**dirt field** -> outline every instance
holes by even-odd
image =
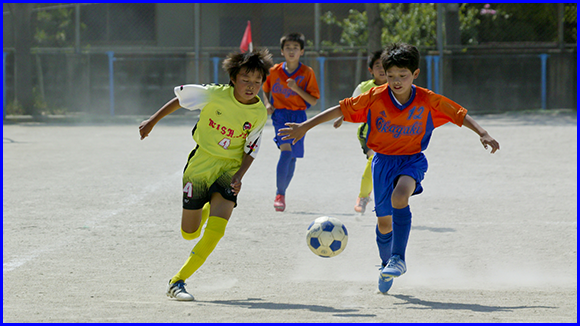
[[[181,173],[193,143],[190,130],[195,121],[161,122],[146,140],[140,141],[136,124],[88,125],[33,123],[8,124],[3,127],[3,322],[281,322],[372,323],[385,322],[443,322],[496,323],[577,322],[577,121],[576,112],[555,114],[546,113],[474,116],[501,144],[501,150],[492,156],[484,150],[474,132],[449,124],[436,130],[426,153],[430,166],[423,184],[425,192],[412,198],[413,225],[407,251],[407,273],[395,281],[387,296],[377,292],[379,258],[374,231],[376,218],[370,209],[363,216],[353,211],[365,160],[356,138],[356,125],[347,123],[336,131],[327,123],[312,130],[306,137],[306,157],[298,161],[295,176],[287,192],[287,211],[278,214],[272,207],[275,191],[275,168],[278,157],[271,124],[266,128],[260,154],[245,177],[242,191],[225,235],[203,267],[189,279],[187,289],[197,298],[195,302],[178,302],[165,297],[166,284],[184,262],[195,242],[183,240],[179,231],[181,208]],[[311,221],[324,214],[342,219],[350,234],[347,248],[339,256],[325,260],[312,254],[305,244],[305,230]]]

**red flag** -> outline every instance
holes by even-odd
[[[244,33],[243,38],[240,45],[240,49],[242,53],[248,51],[252,52],[253,50],[252,38],[251,33],[251,26],[250,21],[248,21],[247,26]]]

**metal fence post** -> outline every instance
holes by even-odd
[[[114,69],[113,64],[116,59],[114,57],[114,52],[112,51],[107,51],[109,66],[109,84],[110,106],[110,115],[113,116],[115,115],[114,90]]]
[[[426,84],[427,89],[432,90],[432,65],[433,57],[434,56],[430,55],[425,56],[425,57],[427,69],[427,86]]]
[[[548,54],[543,54],[539,55],[541,59],[541,100],[542,110],[546,110],[547,108],[547,60],[549,56]]]
[[[439,63],[441,56],[433,56],[434,62],[435,71],[434,72],[434,76],[435,80],[434,85],[434,89],[433,91],[438,94],[440,94],[439,89],[440,89],[439,84],[440,86],[440,77],[439,75],[440,67]]]
[[[6,58],[8,54],[8,52],[3,52],[3,120],[5,120],[6,116]]]
[[[326,109],[325,102],[325,86],[324,82],[325,78],[325,71],[324,67],[326,58],[324,57],[317,57],[318,63],[319,61],[320,75],[319,89],[320,91],[320,102],[321,108],[320,106],[320,111],[324,111]]]
[[[195,30],[194,35],[195,60],[195,83],[200,84],[200,62],[201,54],[200,37],[201,39],[200,32],[201,28],[200,27],[201,24],[200,19],[200,13],[201,11],[199,3],[194,3],[194,26]]]
[[[214,72],[214,82],[215,84],[219,84],[218,79],[218,71],[219,62],[220,58],[218,57],[213,57],[212,60],[213,60]]]

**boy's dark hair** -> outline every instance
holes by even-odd
[[[230,79],[229,85],[233,86],[232,79],[235,80],[242,68],[244,68],[249,72],[258,71],[262,76],[262,81],[264,83],[269,73],[270,68],[274,65],[272,56],[266,48],[262,49],[257,49],[251,52],[241,53],[230,53],[224,61],[222,65],[223,69],[228,72]]]
[[[374,52],[368,56],[368,66],[371,71],[376,61],[381,59],[381,55],[383,51],[384,50],[379,50]]]
[[[420,54],[416,46],[404,43],[395,43],[386,47],[383,51],[381,58],[382,64],[385,71],[394,66],[401,68],[407,68],[413,73],[419,68]]]
[[[299,33],[291,33],[284,36],[280,39],[280,45],[282,50],[284,48],[285,42],[290,41],[298,42],[300,45],[300,50],[304,49],[305,45],[305,37],[303,34]]]

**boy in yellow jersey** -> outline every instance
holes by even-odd
[[[182,236],[188,241],[200,237],[202,227],[207,222],[203,235],[194,247],[185,263],[179,271],[169,282],[166,293],[169,297],[184,301],[194,300],[193,296],[186,291],[184,281],[200,268],[222,237],[233,210],[237,205],[237,196],[240,191],[243,177],[257,155],[264,126],[267,120],[267,110],[257,95],[273,64],[271,54],[265,49],[246,53],[229,54],[222,67],[229,73],[230,81],[228,85],[184,85],[175,87],[174,91],[176,96],[149,118],[141,123],[139,130],[142,139],[148,136],[154,125],[164,117],[182,107],[191,110],[201,110],[199,119],[192,133],[197,146],[190,154],[183,175],[183,205],[181,227]]]
[[[290,122],[300,123],[306,120],[306,109],[315,104],[320,96],[316,78],[313,69],[300,62],[300,57],[304,55],[305,37],[300,33],[290,33],[280,39],[281,52],[286,61],[273,66],[267,79],[263,86],[264,100],[268,113],[272,115],[272,121],[276,135],[274,140],[280,150],[280,155],[277,167],[277,188],[274,206],[276,211],[284,211],[286,206],[285,201],[286,190],[294,174],[296,159],[304,157],[304,140],[302,139],[294,144],[289,141],[285,141],[277,136],[278,130],[285,127],[285,123]]]
[[[363,213],[365,212],[367,204],[372,200],[370,196],[372,189],[372,177],[371,168],[374,151],[366,146],[366,140],[368,132],[368,126],[366,122],[360,125],[358,129],[357,135],[363,151],[367,158],[367,162],[363,174],[361,181],[360,192],[354,208],[356,212]],[[368,91],[373,87],[379,86],[385,84],[387,81],[386,74],[381,62],[380,57],[383,50],[378,50],[368,57],[368,69],[374,79],[361,82],[354,90],[352,97],[356,97]],[[343,117],[340,117],[334,121],[334,127],[338,128],[342,125]]]

